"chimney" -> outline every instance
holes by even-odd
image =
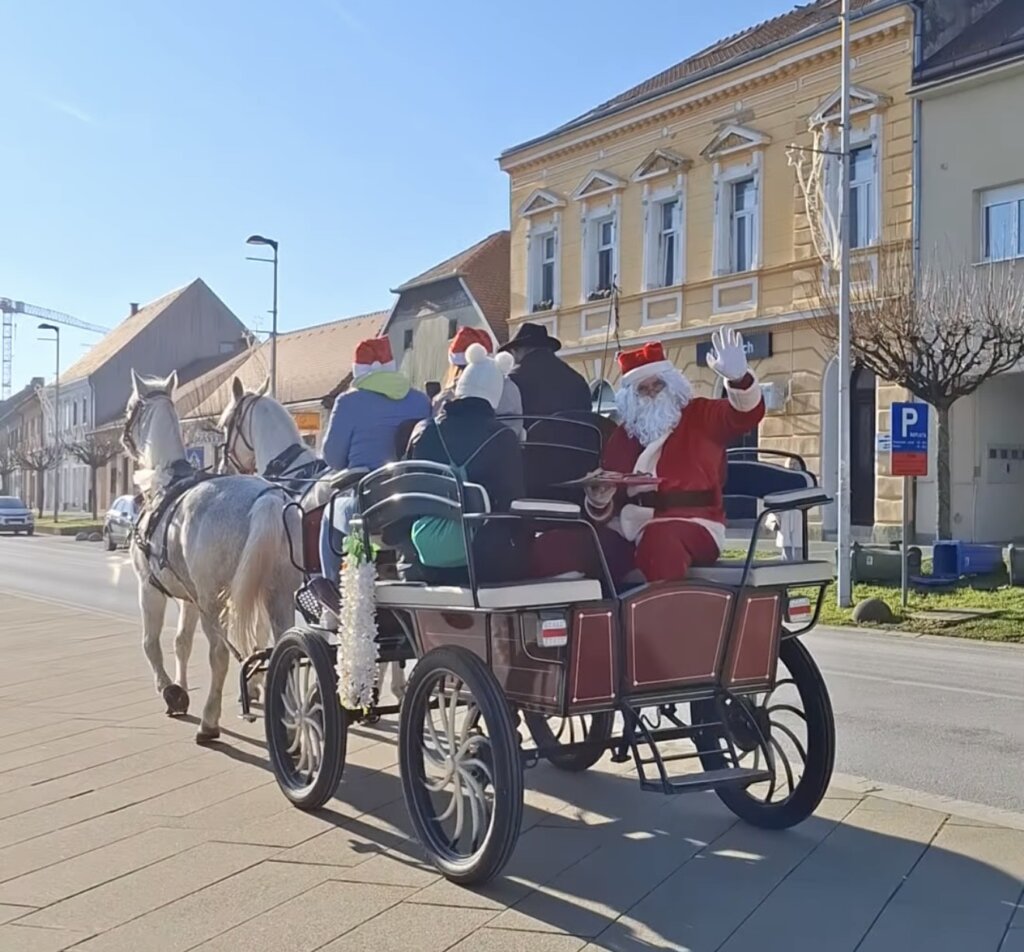
[[[137,314],[140,306],[137,302],[130,302],[130,316],[133,316]]]
[[[45,381],[44,377],[39,376],[31,378],[30,386],[34,389],[41,387],[45,385]]]

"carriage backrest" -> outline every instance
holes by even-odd
[[[461,482],[448,466],[424,461],[403,461],[385,466],[364,478],[357,489],[357,519],[363,530],[370,536],[394,538],[396,529],[402,531],[418,518],[430,516],[460,520],[464,513],[473,514],[490,512],[490,503],[486,490],[478,484]]]
[[[744,524],[748,520],[752,523],[756,518],[757,502],[774,493],[817,486],[817,480],[813,473],[808,471],[803,460],[798,456],[780,451],[769,451],[747,448],[728,451],[725,484],[723,488],[723,500],[727,521],[734,524]]]
[[[534,498],[565,499],[578,502],[579,490],[560,488],[558,484],[579,478],[600,466],[603,444],[608,421],[594,413],[570,411],[547,417],[523,417],[525,440],[523,444],[524,468],[527,496]]]

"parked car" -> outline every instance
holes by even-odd
[[[132,495],[124,495],[115,500],[105,515],[102,535],[106,551],[112,551],[119,547],[127,546],[139,510]]]
[[[34,517],[32,511],[16,496],[0,496],[0,532],[12,532],[17,535],[24,531],[27,535],[34,535]]]

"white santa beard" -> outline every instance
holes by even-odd
[[[679,424],[682,411],[688,401],[677,389],[668,386],[652,398],[638,393],[634,386],[624,386],[617,395],[616,401],[627,433],[638,440],[645,447],[663,438]]]

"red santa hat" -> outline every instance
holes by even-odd
[[[656,341],[647,344],[638,349],[619,353],[617,357],[621,373],[621,382],[623,386],[633,386],[651,377],[664,375],[675,370],[674,364],[665,357],[662,344]]]
[[[467,349],[474,343],[480,344],[488,354],[493,352],[493,342],[489,333],[481,328],[465,326],[459,328],[449,347],[449,359],[452,365],[463,367],[467,365]]]
[[[362,341],[356,348],[352,369],[352,376],[354,380],[376,371],[394,371],[396,367],[388,337],[380,337]]]

